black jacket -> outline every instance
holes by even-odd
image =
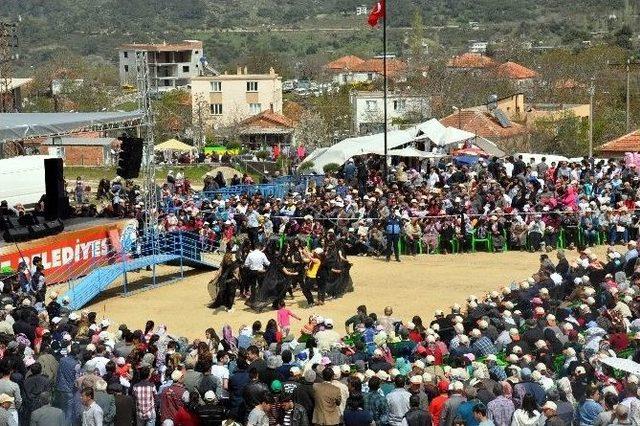
[[[421,410],[420,408],[412,408],[405,414],[404,418],[408,426],[430,426],[432,423],[432,418],[429,412],[425,410]]]

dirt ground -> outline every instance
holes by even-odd
[[[435,309],[447,309],[454,303],[464,303],[467,296],[471,294],[479,296],[515,281],[525,279],[538,269],[539,254],[532,253],[508,252],[495,254],[487,253],[403,257],[401,263],[387,263],[379,259],[355,257],[351,259],[354,264],[352,271],[355,291],[338,300],[328,301],[324,306],[307,309],[302,295],[298,289],[295,299],[286,301],[289,307],[305,321],[313,312],[333,319],[338,325],[355,312],[356,305],[365,304],[371,312],[381,313],[385,306],[390,305],[398,317],[406,319],[418,313],[426,321],[431,318]],[[259,318],[264,323],[271,318],[275,318],[275,312],[253,313],[238,299],[233,313],[214,311],[205,307],[209,300],[207,284],[215,273],[186,270],[184,279],[179,279],[179,269],[174,267],[159,267],[158,272],[164,275],[159,281],[175,279],[172,283],[144,291],[139,291],[127,297],[121,297],[121,283],[117,283],[86,309],[98,312],[98,318],[108,317],[116,324],[125,323],[134,328],[143,328],[147,319],[152,319],[158,324],[166,324],[170,333],[191,338],[202,338],[206,328],[211,327],[219,331],[226,324],[230,324],[234,330]],[[135,289],[149,282],[149,272],[129,273],[129,289]],[[576,252],[568,252],[569,261],[576,257]],[[300,323],[294,321],[292,329],[298,331]],[[596,251],[602,258],[604,248]],[[555,253],[550,254],[555,261]],[[66,289],[60,288],[61,293]]]

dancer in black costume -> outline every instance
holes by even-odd
[[[232,311],[235,298],[236,290],[239,284],[238,264],[235,258],[235,253],[232,251],[229,243],[226,252],[222,260],[220,268],[216,277],[209,282],[208,286],[208,290],[212,300],[207,307],[214,309],[224,307],[228,311]]]
[[[265,254],[271,263],[260,285],[247,301],[247,305],[259,312],[263,311],[271,306],[272,309],[277,309],[279,300],[284,299],[287,291],[291,284],[292,277],[297,273],[287,268],[285,262],[285,257],[276,251],[275,242],[271,242],[265,251]]]
[[[351,262],[346,258],[341,241],[334,241],[329,243],[327,255],[325,260],[327,277],[326,282],[326,293],[329,297],[334,298],[342,297],[345,293],[353,291],[353,282],[350,275]]]

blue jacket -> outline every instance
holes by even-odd
[[[74,357],[67,355],[60,359],[58,369],[56,381],[56,389],[60,392],[66,392],[70,393],[74,392],[74,384],[76,377],[76,370],[78,365],[78,361]]]

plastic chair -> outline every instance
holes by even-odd
[[[478,238],[476,237],[477,229],[473,229],[472,234],[471,233],[472,239],[471,244],[472,252],[475,253],[476,251],[476,244],[485,244],[488,252],[492,252],[493,248],[490,234],[487,234],[487,237],[483,238]]]

